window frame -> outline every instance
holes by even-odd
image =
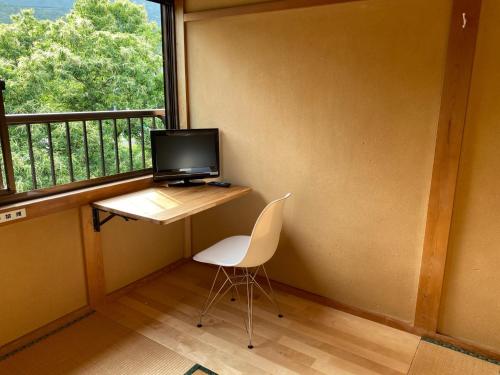
[[[4,196],[16,193],[14,174],[10,146],[10,142],[7,123],[6,121],[3,94],[6,86],[4,81],[0,79],[0,152],[2,155],[3,165],[0,165],[0,178],[2,181],[0,192],[0,204],[2,201],[3,196]],[[5,173],[6,181],[3,181],[2,171],[4,170]]]
[[[16,192],[14,171],[10,147],[9,128],[4,106],[3,93],[5,89],[5,82],[0,79],[0,151],[3,156],[3,163],[0,167],[0,172],[4,170],[7,181],[3,181],[3,189],[0,189],[0,207],[4,205],[21,202],[96,186],[152,174],[152,168],[141,169],[108,176],[82,180],[28,191],[20,193]],[[165,115],[163,119],[166,129],[179,129],[177,90],[177,82],[175,20],[175,6],[173,0],[146,0],[161,5],[161,23],[164,85],[164,101]]]

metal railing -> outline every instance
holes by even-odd
[[[100,179],[126,174],[130,175],[150,168],[150,147],[146,143],[150,129],[166,128],[165,109],[153,109],[149,110],[132,110],[35,114],[18,114],[6,115],[4,136],[10,137],[10,157],[15,171],[21,166],[16,165],[13,135],[18,143],[21,138],[27,153],[23,151],[23,156],[28,163],[31,176],[31,187],[27,189],[15,189],[19,191],[30,191],[42,188],[46,189],[58,185],[80,182],[84,180]],[[44,176],[40,176],[37,164],[40,160],[49,162],[44,166]],[[76,176],[75,165],[79,167],[80,175]],[[28,174],[26,164],[24,177]],[[60,165],[63,158],[66,165]],[[14,176],[17,184],[19,176]],[[99,165],[95,166],[97,159]],[[54,141],[57,140],[57,148]],[[58,162],[56,167],[56,156]]]

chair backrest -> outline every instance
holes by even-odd
[[[268,204],[260,214],[255,224],[252,232],[249,246],[246,254],[242,261],[236,266],[241,267],[255,267],[263,264],[272,258],[277,248],[283,221],[283,210],[286,199],[290,197],[292,193],[288,193],[283,197],[276,200]]]

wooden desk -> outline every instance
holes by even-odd
[[[191,215],[207,210],[247,194],[252,190],[248,187],[234,186],[224,188],[205,185],[196,187],[175,187],[157,186],[131,193],[95,202],[90,205],[81,208],[81,216],[87,286],[89,305],[94,308],[103,303],[106,297],[104,272],[100,233],[101,226],[116,215],[127,219],[148,221],[156,224],[165,225],[183,219],[185,220],[185,240],[184,257],[191,257]],[[109,216],[103,218],[100,212],[106,212]]]
[[[251,189],[246,187],[236,186],[225,188],[204,185],[196,187],[154,187],[136,192],[123,195],[100,201],[93,203],[92,207],[121,216],[128,218],[148,221],[158,224],[164,225],[182,219],[237,198],[248,193]]]

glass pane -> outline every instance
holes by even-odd
[[[148,110],[164,108],[164,88],[161,19],[161,5],[147,0],[0,0],[0,77],[8,83],[4,95],[6,114],[110,111],[127,110]],[[73,151],[68,155],[68,138],[65,124],[54,120],[51,129],[54,168],[57,185],[71,182],[70,168],[72,164],[76,181],[87,179],[87,167],[91,178],[117,174],[113,123],[107,120],[102,121],[102,146],[98,121],[87,120],[88,166],[86,158],[82,123],[74,122],[70,124],[70,145]],[[53,186],[48,130],[45,124],[33,124],[31,128],[34,174],[32,170],[27,134],[25,125],[10,127],[11,144],[18,192],[34,189],[33,174],[38,188]],[[143,169],[142,144],[140,119],[132,117],[130,135],[126,119],[117,121],[118,157],[121,172]],[[129,146],[131,142],[132,148],[132,166],[130,162]],[[6,172],[1,163],[1,176]],[[104,154],[104,169],[102,163],[102,150]],[[150,149],[144,152],[150,156]]]
[[[0,55],[2,59],[0,63],[1,76],[7,83],[5,94],[6,113],[37,113],[164,108],[162,38],[160,22],[162,8],[159,4],[144,0],[127,0],[116,2],[112,0],[23,0],[1,0],[0,5]]]
[[[16,192],[23,192],[31,190],[35,188],[32,182],[31,160],[28,145],[28,137],[26,127],[18,125],[18,126],[9,126],[9,134],[14,174],[16,185]]]
[[[71,182],[70,177],[70,167],[69,162],[70,162],[67,150],[68,149],[66,133],[66,128],[64,123],[53,123],[52,126],[52,133],[53,145],[54,159],[55,171],[57,179],[57,184],[62,184]]]

